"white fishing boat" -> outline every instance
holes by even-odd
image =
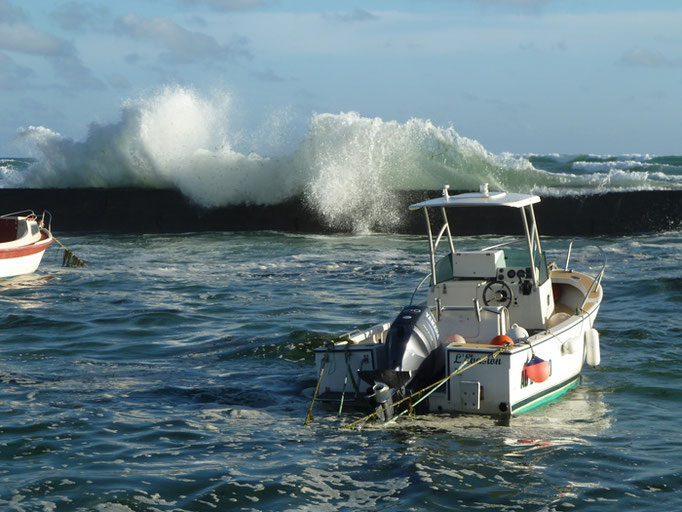
[[[46,212],[39,217],[31,211],[7,214],[0,216],[0,277],[10,277],[35,272],[39,265],[46,249],[53,242],[53,238],[48,221],[46,225]]]
[[[374,416],[387,420],[402,411],[487,414],[507,417],[528,411],[560,396],[577,384],[584,362],[595,367],[600,362],[599,335],[593,326],[603,297],[601,282],[606,266],[606,256],[598,247],[602,259],[598,272],[580,272],[572,268],[573,241],[569,242],[562,267],[546,261],[537,227],[533,206],[541,200],[535,195],[489,191],[485,184],[479,192],[450,195],[446,185],[441,197],[411,205],[410,210],[424,210],[428,235],[430,272],[418,285],[409,304],[392,320],[362,331],[351,332],[337,340],[315,349],[316,366],[319,378],[315,394],[318,400],[366,405]],[[519,214],[523,232],[520,238],[475,250],[460,250],[453,238],[448,217],[457,207],[497,208],[500,215]],[[415,305],[414,300],[423,284],[428,281],[426,301]]]

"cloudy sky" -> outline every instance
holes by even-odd
[[[304,126],[312,113],[357,111],[360,115],[404,122],[413,117],[432,120],[435,125],[454,127],[461,135],[476,139],[492,152],[625,153],[682,154],[682,1],[668,0],[401,0],[371,2],[260,0],[120,0],[116,1],[0,0],[0,156],[24,156],[16,135],[23,127],[43,126],[79,141],[92,123],[116,122],[125,101],[150,95],[166,85],[182,85],[205,95],[221,91],[231,96],[243,123],[260,122],[273,112],[285,111]]]

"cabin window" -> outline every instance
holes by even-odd
[[[446,255],[442,258],[436,263],[436,273],[435,280],[436,284],[443,282],[448,281],[453,279],[453,266],[452,259],[453,255],[451,253]]]
[[[539,280],[538,285],[541,285],[549,279],[549,275],[548,266],[545,253],[542,253],[541,257],[538,260],[536,255],[536,260],[539,265]]]

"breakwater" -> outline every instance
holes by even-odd
[[[313,233],[345,232],[351,228],[342,225],[330,226],[302,196],[271,205],[246,204],[209,208],[198,205],[175,189],[118,188],[69,188],[65,189],[0,189],[0,203],[4,213],[27,209],[39,212],[47,209],[53,214],[53,230],[79,232],[170,233],[198,231],[244,231],[267,230]],[[556,197],[545,197],[535,208],[541,234],[559,236],[625,234],[673,230],[682,227],[682,191],[638,191]],[[515,234],[519,232],[520,222],[517,216],[501,213],[499,209],[480,209],[460,208],[450,218],[456,234],[475,234],[486,233]],[[408,205],[438,195],[438,191],[406,191],[394,193],[398,211],[404,211],[402,221],[391,232],[420,234],[424,232],[423,213],[407,211]]]

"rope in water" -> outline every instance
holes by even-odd
[[[317,383],[310,406],[306,418],[304,422],[304,426],[306,426],[313,421],[313,417],[312,413],[314,404],[319,391],[319,389],[329,354],[329,350],[325,355],[322,362],[321,367]]]
[[[53,239],[60,247],[64,249],[64,252],[62,264],[63,267],[86,267],[87,263],[79,258],[53,235]]]
[[[346,370],[346,374],[344,378],[344,384],[341,396],[340,405],[338,412],[338,416],[340,417],[342,413],[348,377],[350,377],[351,382],[357,396],[361,394],[357,383],[353,376],[350,364],[350,358],[349,345],[346,345],[345,354]],[[312,409],[318,394],[325,366],[329,359],[329,355],[333,349],[333,344],[330,344],[321,365],[321,368],[315,390],[309,410],[304,423],[304,426],[313,421]],[[364,360],[360,366],[360,371],[364,364]]]
[[[466,366],[462,367],[462,365],[445,377],[406,397],[398,401],[393,404],[394,407],[419,395],[428,390],[433,391],[453,377],[491,358],[495,358],[513,345],[511,343],[503,346],[499,349],[477,360],[470,363]],[[374,411],[363,418],[342,426],[342,428],[350,429],[378,415],[379,411]],[[417,403],[422,400],[420,399]]]
[[[390,422],[395,422],[399,418],[403,416],[409,412],[411,416],[415,407],[420,403],[427,398],[441,386],[447,381],[443,380],[440,384],[435,385],[429,392],[419,398],[414,404],[408,403],[408,408],[407,408],[395,417],[390,420]],[[460,365],[455,371],[457,372],[467,365],[468,361],[463,361]],[[451,376],[455,376],[454,372]]]

